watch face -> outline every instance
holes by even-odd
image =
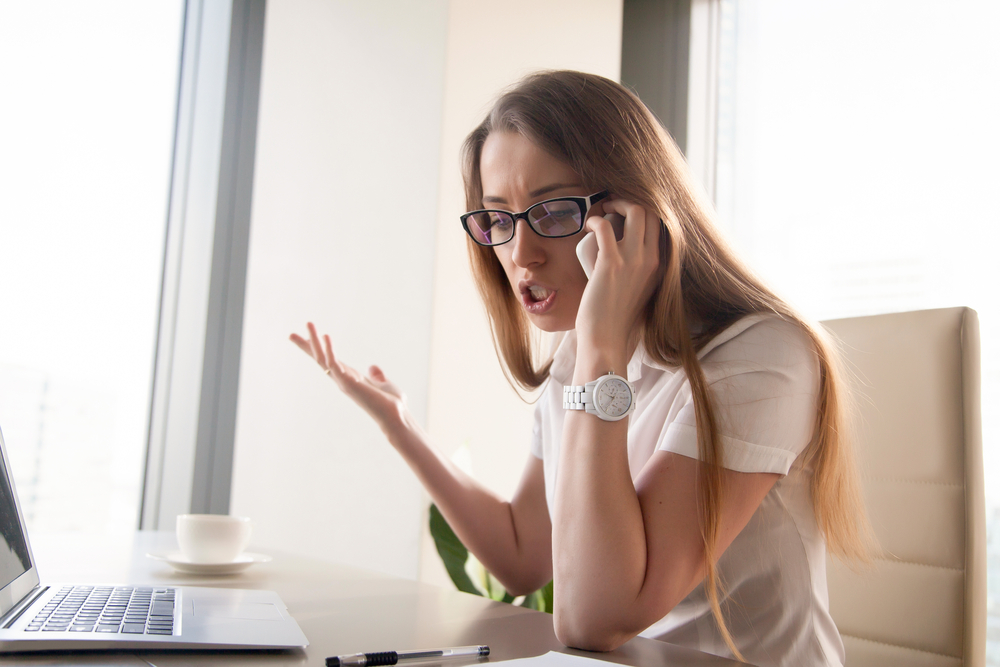
[[[619,417],[627,412],[632,402],[632,392],[626,383],[620,379],[612,378],[599,384],[596,388],[594,399],[596,407],[611,417]]]

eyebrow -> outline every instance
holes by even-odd
[[[576,183],[556,183],[528,192],[530,197],[535,198],[558,190],[578,187],[582,184]],[[489,203],[498,203],[507,204],[506,200],[502,197],[490,196],[484,196],[482,200],[484,204]]]

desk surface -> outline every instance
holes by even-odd
[[[66,544],[70,537],[44,536],[34,539],[33,550],[43,582],[182,585],[265,589],[277,591],[311,643],[304,651],[268,653],[168,652],[133,652],[147,662],[138,662],[126,654],[101,664],[204,665],[323,665],[327,656],[369,651],[414,649],[483,644],[491,646],[490,662],[540,655],[553,650],[632,665],[730,665],[739,663],[653,640],[636,638],[613,652],[600,654],[575,651],[561,646],[554,634],[550,615],[438,587],[266,549],[249,549],[273,555],[273,562],[255,565],[243,573],[229,576],[200,576],[176,574],[167,564],[146,558],[146,552],[176,550],[176,542],[172,533],[139,532],[129,543],[91,539]],[[0,664],[37,665],[96,664],[85,657],[69,659],[24,655],[0,657]],[[471,664],[454,662],[455,667]]]

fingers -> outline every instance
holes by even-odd
[[[643,206],[621,199],[614,199],[604,203],[606,211],[617,213],[625,217],[624,234],[622,241],[623,250],[635,252],[641,249],[647,243],[647,226],[649,214]]]
[[[312,357],[312,353],[311,344],[307,341],[297,334],[292,333],[289,338],[293,343],[311,357]]]
[[[614,213],[624,216],[624,233],[621,242],[614,238],[613,225],[601,216],[592,216],[587,219],[586,227],[595,233],[598,239],[598,246],[601,253],[613,247],[627,261],[638,257],[646,252],[658,249],[659,241],[659,226],[662,224],[656,214],[640,205],[621,199],[616,198],[600,202],[605,213]]]
[[[309,341],[293,332],[288,338],[292,342],[304,352],[309,355],[326,371],[339,370],[338,363],[333,353],[331,341],[329,335],[324,335],[325,346],[321,346],[318,334],[313,323],[310,322],[306,325],[309,332]]]
[[[655,212],[647,211],[646,216],[646,224],[644,244],[659,249],[660,229],[663,225],[662,221]]]
[[[586,227],[595,234],[598,244],[598,254],[616,252],[610,249],[616,248],[617,240],[614,233],[613,227],[609,221],[600,216],[593,216],[586,221]]]
[[[358,371],[344,364],[337,359],[333,351],[330,335],[324,334],[323,339],[324,356],[325,364],[324,369],[326,373],[338,386],[341,390],[350,394],[352,386],[360,383],[363,379]]]
[[[331,340],[328,334],[324,334],[324,339],[326,355],[327,369],[335,372],[342,370],[333,353]]]
[[[378,366],[370,366],[367,377],[352,367],[338,360],[333,350],[330,335],[323,334],[322,341],[312,322],[306,325],[310,334],[308,340],[294,333],[288,337],[295,345],[314,358],[321,367],[343,393],[360,406],[380,423],[384,423],[406,409],[406,397],[399,387],[390,382]]]
[[[321,367],[326,368],[328,367],[319,339],[314,323],[310,322],[307,325],[310,335],[310,345],[314,358]]]

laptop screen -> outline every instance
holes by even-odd
[[[30,561],[25,537],[22,531],[9,479],[2,455],[0,457],[0,589],[5,587],[28,570],[30,566]]]

